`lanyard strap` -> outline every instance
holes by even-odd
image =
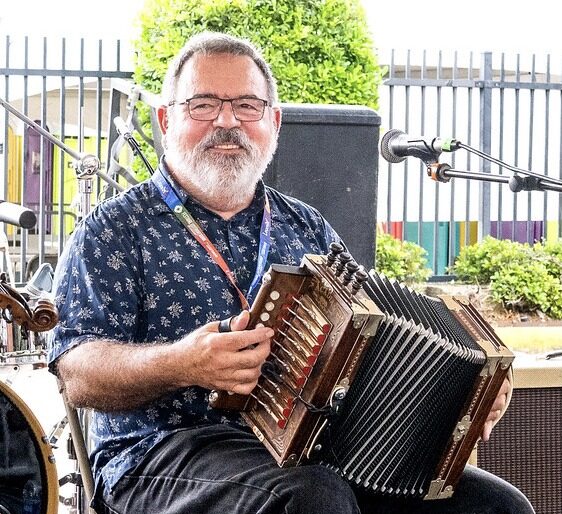
[[[215,263],[219,266],[238,293],[243,309],[249,309],[249,302],[237,285],[235,277],[228,265],[213,243],[209,239],[195,219],[183,204],[176,192],[164,175],[159,167],[152,178],[163,199],[166,204],[184,226],[202,246]],[[265,270],[268,255],[271,244],[271,211],[268,197],[266,192],[264,210],[261,226],[256,271],[248,291],[250,297],[260,280]]]

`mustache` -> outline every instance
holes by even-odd
[[[218,128],[211,134],[201,141],[200,145],[204,150],[220,144],[234,144],[246,149],[251,145],[248,136],[239,129],[235,128],[231,129]]]

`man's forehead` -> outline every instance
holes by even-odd
[[[179,78],[178,88],[189,94],[198,94],[205,93],[214,94],[218,96],[231,93],[236,95],[243,94],[252,94],[258,96],[267,96],[267,85],[266,80],[261,71],[256,64],[249,56],[225,54],[197,54],[186,63]]]

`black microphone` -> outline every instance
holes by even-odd
[[[35,213],[30,209],[18,204],[16,204],[2,200],[0,200],[0,222],[11,224],[26,229],[32,229],[36,224],[37,219]]]
[[[401,162],[410,156],[418,158],[428,165],[438,162],[439,155],[443,152],[451,152],[460,148],[460,142],[455,139],[444,139],[437,137],[429,139],[419,136],[412,136],[396,129],[391,129],[382,136],[380,144],[380,152],[382,157],[390,163],[397,163]]]

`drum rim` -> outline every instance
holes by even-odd
[[[58,509],[58,477],[55,462],[55,458],[47,438],[37,418],[29,407],[17,393],[11,388],[9,384],[0,381],[0,392],[4,393],[8,399],[14,403],[29,424],[35,439],[34,443],[41,456],[39,463],[46,481],[46,491],[47,497],[46,510],[46,514],[56,514]]]

